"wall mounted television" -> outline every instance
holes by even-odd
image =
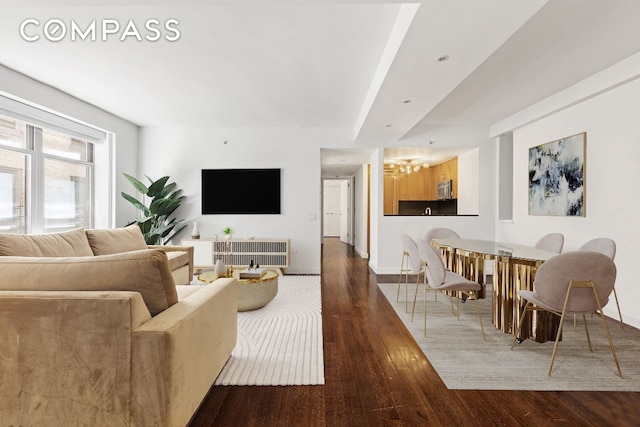
[[[202,169],[202,214],[281,214],[281,169]]]

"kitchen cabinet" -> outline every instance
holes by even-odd
[[[445,180],[452,180],[452,185],[453,197],[456,198],[458,193],[458,159],[455,158],[443,163],[420,169],[420,171],[410,174],[400,173],[395,166],[385,165],[384,174],[384,215],[394,215],[398,214],[398,205],[399,201],[425,201],[436,200],[436,186],[437,182]]]
[[[384,198],[383,209],[384,215],[393,215],[397,214],[397,205],[396,186],[397,178],[394,174],[385,172],[384,175]]]
[[[424,200],[424,174],[422,173],[424,168],[419,171],[411,174],[398,173],[397,177],[398,187],[398,200]]]

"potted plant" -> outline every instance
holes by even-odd
[[[222,231],[223,235],[224,235],[226,240],[228,240],[232,238],[234,230],[231,227],[227,226]]]
[[[135,177],[124,173],[124,177],[134,186],[137,191],[143,194],[142,202],[125,192],[121,193],[122,197],[134,205],[140,211],[140,218],[128,224],[137,223],[143,233],[146,243],[150,245],[165,244],[169,241],[186,226],[183,219],[175,219],[174,213],[181,204],[185,197],[174,182],[167,184],[170,176],[165,176],[155,181],[146,176],[150,183],[148,187]],[[148,205],[144,203],[146,195],[148,199]]]

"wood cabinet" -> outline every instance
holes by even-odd
[[[397,181],[397,187],[396,200],[428,200],[426,193],[429,184],[428,181],[427,169],[421,169],[420,171],[410,174],[406,174],[398,172],[396,173]]]
[[[385,171],[384,176],[384,196],[383,211],[384,215],[393,215],[397,214],[397,206],[396,185],[397,177],[393,174]]]
[[[402,174],[406,182],[405,200],[424,200],[424,177],[422,173],[423,169],[419,171],[408,175],[406,174]]]
[[[452,180],[452,184],[453,198],[457,198],[458,182],[458,162],[456,157],[444,163],[432,166],[424,170],[428,175],[425,181],[426,185],[425,194],[425,200],[437,200],[436,190],[436,186],[438,182],[446,180]]]
[[[400,173],[396,167],[389,166],[385,166],[384,175],[384,215],[394,215],[398,213],[398,201],[417,201],[437,200],[436,187],[437,182],[445,180],[452,180],[452,185],[453,197],[456,198],[458,193],[458,160],[455,158],[443,163],[424,168],[415,173],[409,174]]]

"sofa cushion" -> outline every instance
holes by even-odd
[[[179,251],[165,251],[168,258],[169,263],[169,267],[172,271],[176,270],[181,267],[189,264],[189,257],[187,252]]]
[[[109,229],[97,229],[85,230],[88,241],[94,255],[106,255],[137,250],[148,249],[143,235],[137,224],[133,224],[123,228]]]
[[[85,257],[18,257],[12,256],[0,257],[0,290],[9,290],[110,291],[132,291],[140,293],[151,315],[156,315],[177,302],[178,298],[174,280],[168,265],[168,260],[163,250],[148,249],[117,254]]]
[[[0,255],[6,256],[56,257],[55,256],[67,257],[78,256],[92,256],[93,253],[83,229],[78,229],[70,231],[52,234],[30,235],[4,234],[0,234]]]

